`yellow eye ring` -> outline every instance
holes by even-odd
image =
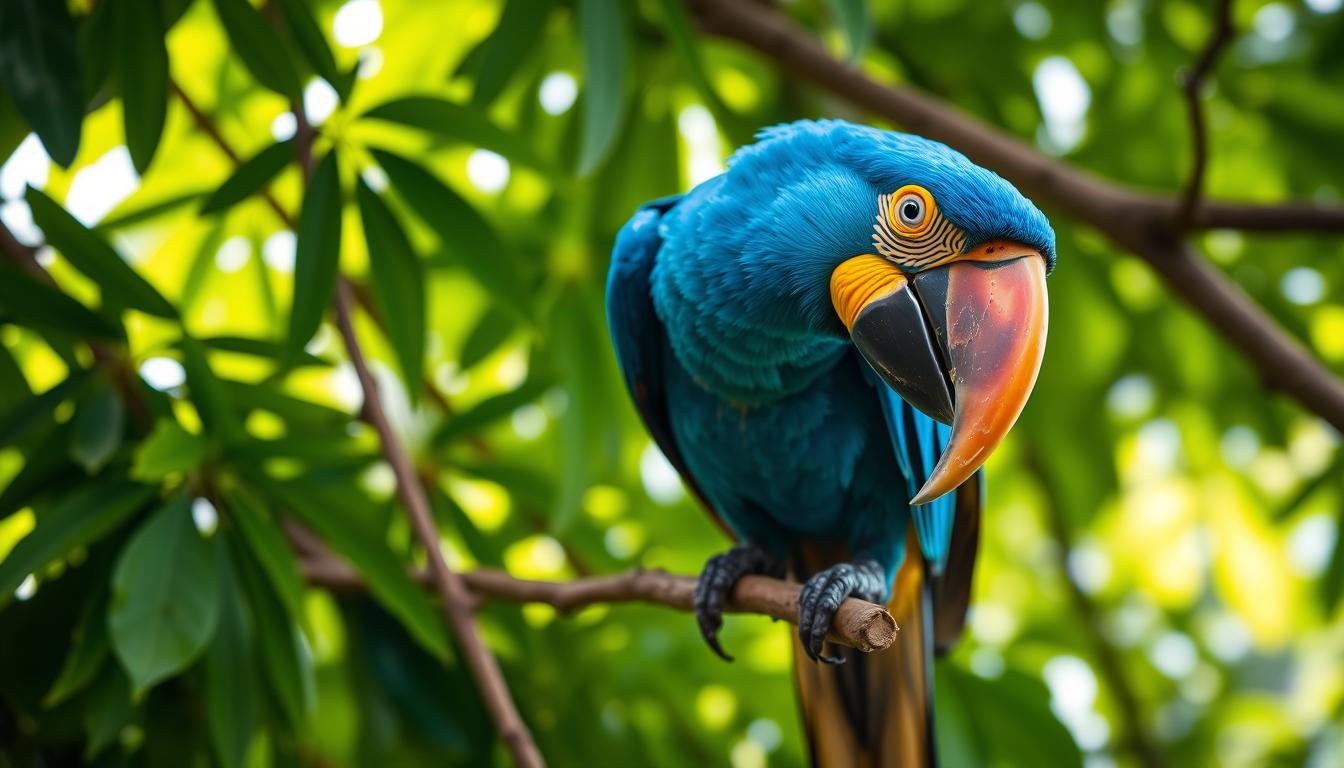
[[[925,233],[931,226],[936,217],[937,209],[934,199],[930,192],[922,186],[912,184],[904,186],[892,193],[887,213],[890,225],[896,233],[906,237],[917,237]]]

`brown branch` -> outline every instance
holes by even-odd
[[[1071,527],[1063,512],[1064,505],[1036,446],[1029,443],[1024,454],[1024,462],[1028,470],[1035,478],[1046,498],[1043,506],[1048,526],[1055,543],[1056,564],[1074,611],[1091,644],[1101,675],[1106,681],[1105,689],[1114,700],[1123,729],[1122,737],[1117,741],[1132,752],[1136,761],[1146,768],[1164,768],[1166,760],[1147,726],[1136,691],[1125,671],[1119,651],[1111,641],[1097,605],[1073,578],[1069,563],[1069,555],[1074,545]]]
[[[1344,429],[1344,385],[1224,275],[1210,266],[1180,239],[1178,227],[1179,202],[1126,189],[1042,154],[1018,139],[983,124],[936,99],[905,86],[881,84],[832,57],[811,35],[770,7],[745,0],[686,0],[701,26],[710,33],[740,41],[774,61],[780,68],[926,137],[942,141],[1012,181],[1022,192],[1102,231],[1118,245],[1139,255],[1218,332],[1258,368],[1267,385],[1290,395],[1337,428]],[[1235,226],[1242,219],[1266,229],[1282,229],[1297,216],[1298,229],[1315,226],[1344,229],[1344,213],[1297,204],[1284,209],[1261,209],[1254,206],[1209,204],[1203,205],[1195,221]]]
[[[693,611],[694,578],[653,570],[634,569],[618,575],[585,577],[563,582],[518,579],[494,568],[462,572],[459,577],[478,601],[493,600],[550,605],[566,615],[596,604],[636,602],[661,605],[688,612]],[[884,607],[851,597],[841,604],[832,624],[828,641],[868,652],[884,650],[894,642],[898,627]],[[800,585],[760,576],[748,576],[739,581],[724,610],[734,613],[757,614],[797,624]],[[309,584],[338,592],[361,592],[366,587],[356,571],[333,554],[309,550],[299,559],[302,572]],[[414,575],[424,586],[430,586],[431,574],[421,571]]]
[[[338,327],[360,383],[364,399],[363,416],[377,431],[384,456],[393,470],[397,483],[397,490],[417,538],[427,553],[430,577],[449,625],[453,631],[491,717],[513,755],[515,764],[527,768],[544,765],[541,755],[514,704],[497,662],[483,641],[472,610],[473,599],[461,577],[450,569],[443,556],[440,540],[424,490],[416,476],[412,461],[392,429],[380,402],[375,383],[354,330],[352,319],[352,303],[349,284],[342,280],[337,286],[334,304]]]
[[[1183,228],[1189,226],[1199,205],[1208,159],[1207,135],[1201,98],[1201,91],[1208,75],[1225,45],[1232,39],[1234,31],[1231,19],[1231,0],[1216,0],[1217,6],[1215,26],[1195,65],[1183,78],[1183,90],[1189,115],[1193,155],[1191,171],[1181,203],[1178,220]]]

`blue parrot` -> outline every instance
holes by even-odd
[[[727,171],[680,196],[651,201],[637,211],[616,237],[607,290],[608,320],[620,368],[637,409],[656,443],[701,503],[734,537],[737,546],[709,560],[697,582],[694,608],[707,645],[729,661],[717,638],[724,601],[740,578],[749,574],[790,575],[802,582],[796,642],[796,679],[814,763],[825,765],[933,765],[931,656],[954,642],[965,619],[978,536],[982,485],[977,471],[1016,420],[1034,384],[1043,354],[1048,314],[1045,279],[1055,262],[1055,236],[1045,216],[1005,180],[938,142],[839,121],[801,121],[767,129],[730,159]],[[825,639],[838,606],[850,595],[887,604],[902,629],[893,648],[870,656],[826,646]]]

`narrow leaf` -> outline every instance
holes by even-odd
[[[7,313],[9,320],[41,332],[52,331],[87,339],[119,340],[123,338],[123,329],[116,321],[92,311],[59,289],[30,277],[12,268],[0,267],[0,311]]]
[[[164,318],[174,319],[178,317],[176,310],[156,289],[133,269],[102,236],[86,227],[42,191],[29,187],[25,195],[35,222],[42,230],[49,244],[61,252],[72,265],[100,286],[106,300]]]
[[[77,155],[85,105],[78,35],[66,3],[47,0],[7,0],[0,3],[0,83],[41,141],[48,155],[63,167],[69,167]]]
[[[829,0],[832,12],[845,37],[848,57],[851,62],[857,61],[862,54],[867,45],[871,31],[871,21],[866,0]]]
[[[229,542],[235,568],[254,618],[253,628],[257,641],[257,647],[269,686],[273,692],[283,714],[291,728],[301,731],[315,705],[315,681],[311,654],[294,621],[264,577],[252,551],[235,536]]]
[[[245,0],[213,0],[213,5],[229,39],[233,51],[261,85],[285,97],[292,103],[300,103],[302,99],[302,85],[287,52],[285,41],[253,5]]]
[[[298,224],[293,298],[285,354],[287,361],[294,361],[317,329],[334,292],[340,253],[342,199],[335,152],[323,157],[315,170],[304,199]]]
[[[114,46],[118,54],[117,66],[120,82],[126,143],[136,170],[142,174],[147,170],[157,149],[166,120],[168,89],[168,56],[164,38],[164,25],[159,0],[109,0],[113,5]]]
[[[265,572],[275,593],[279,596],[290,616],[297,621],[303,621],[303,596],[304,588],[293,553],[280,530],[278,521],[267,513],[250,495],[240,489],[232,489],[224,493],[225,504],[230,517],[235,523],[250,551]]]
[[[183,495],[160,508],[136,533],[121,552],[114,570],[108,624],[112,649],[130,678],[137,697],[157,682],[186,668],[205,648],[215,630],[219,612],[220,592],[216,545],[202,538],[193,524],[190,497]]]
[[[279,362],[284,351],[279,344],[271,340],[237,336],[215,336],[198,339],[199,344],[211,350],[249,356],[274,362]],[[329,360],[304,352],[294,363],[295,367],[305,366],[329,368],[334,364]]]
[[[60,383],[55,385],[37,397],[24,400],[10,405],[0,416],[0,446],[13,445],[31,429],[49,416],[55,408],[67,399],[78,395],[89,378],[92,369],[75,369]]]
[[[442,244],[485,289],[522,318],[530,315],[529,303],[521,281],[504,256],[508,251],[486,220],[466,201],[440,180],[418,164],[391,153],[375,149],[372,154],[387,174],[393,188],[401,199],[437,234]]]
[[[205,656],[206,710],[211,737],[219,763],[225,768],[242,768],[256,724],[258,705],[255,686],[256,668],[248,619],[228,556],[219,556],[219,624]]]
[[[72,647],[55,682],[42,701],[45,707],[54,707],[82,689],[95,677],[108,655],[109,648],[106,625],[107,591],[105,587],[97,590],[85,601],[78,624],[74,632]]]
[[[516,409],[536,400],[555,384],[554,380],[545,376],[538,376],[530,379],[514,390],[482,400],[472,407],[451,418],[434,436],[433,443],[436,447],[444,447],[453,440],[472,434],[513,413]]]
[[[330,46],[307,6],[302,0],[275,0],[273,5],[279,9],[290,31],[313,70],[336,90],[342,101],[347,100],[353,80],[344,76],[339,70]]]
[[[151,434],[137,447],[131,471],[132,478],[147,482],[157,482],[174,473],[184,473],[194,470],[206,456],[207,448],[204,438],[186,431],[172,418],[164,418],[157,421]]]
[[[578,0],[578,19],[583,45],[585,64],[583,95],[584,108],[579,166],[579,175],[587,175],[604,160],[618,134],[624,111],[625,91],[625,37],[622,7],[618,0]]]
[[[387,334],[396,354],[407,391],[414,401],[423,387],[426,311],[425,282],[422,265],[401,225],[384,200],[360,178],[357,187],[357,198],[366,238],[374,298],[387,329]]]
[[[508,0],[502,12],[498,25],[484,44],[481,63],[471,102],[477,106],[487,106],[495,101],[503,90],[519,64],[522,57],[535,48],[548,19],[554,0]]]
[[[131,718],[133,711],[127,676],[113,664],[104,667],[91,688],[85,712],[84,725],[86,736],[84,759],[87,764],[101,752],[114,743]]]
[[[115,478],[82,486],[39,516],[35,527],[0,563],[0,608],[12,599],[14,591],[29,574],[39,571],[53,560],[66,554],[76,547],[86,546],[118,526],[146,503],[154,493],[153,489]]]
[[[72,459],[90,474],[94,474],[104,466],[122,442],[125,426],[125,410],[119,395],[111,387],[102,387],[77,412],[74,419],[70,450]]]
[[[370,591],[387,609],[401,620],[422,645],[440,658],[447,658],[448,647],[444,624],[419,586],[411,579],[406,566],[386,545],[383,533],[350,509],[366,501],[345,496],[337,497],[320,486],[302,481],[277,482],[253,472],[250,477],[255,487],[263,490],[311,529],[358,571],[368,584]],[[332,509],[341,509],[343,514],[332,514]]]
[[[193,191],[165,198],[146,204],[139,202],[134,196],[125,203],[116,207],[94,227],[95,231],[104,234],[151,221],[180,209],[202,199],[206,194],[201,191]]]
[[[429,96],[410,96],[384,103],[365,113],[362,117],[384,120],[424,130],[447,139],[461,142],[493,151],[515,162],[550,176],[556,175],[554,164],[542,158],[526,140],[494,124],[482,109]]]
[[[464,341],[458,356],[458,364],[461,370],[468,370],[482,361],[498,348],[515,331],[516,323],[510,315],[491,306],[483,314]]]
[[[212,194],[204,202],[200,210],[201,215],[217,213],[225,210],[263,189],[294,159],[294,140],[290,140],[274,143],[240,165],[230,177]]]
[[[206,436],[226,442],[233,440],[243,431],[236,417],[236,413],[224,386],[211,370],[202,345],[193,339],[184,337],[179,343],[183,353],[183,365],[186,376],[186,382],[193,401],[204,425]]]

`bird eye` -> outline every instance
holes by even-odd
[[[897,234],[907,237],[917,237],[923,235],[932,224],[936,216],[936,205],[931,194],[923,187],[912,184],[899,188],[887,198],[888,209],[886,218],[889,225]]]
[[[899,221],[907,227],[916,228],[922,224],[925,216],[925,205],[923,199],[915,193],[908,193],[898,201],[897,208]]]

